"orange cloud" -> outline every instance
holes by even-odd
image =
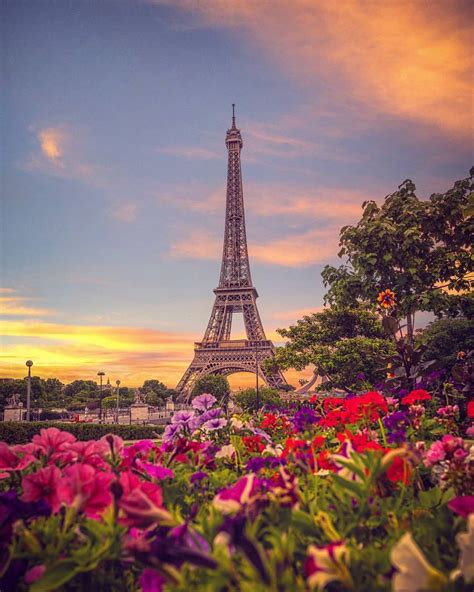
[[[56,128],[47,128],[39,131],[38,136],[42,152],[51,162],[57,163],[63,154],[64,132]]]
[[[0,296],[0,316],[48,316],[56,314],[54,310],[43,308],[24,306],[23,303],[33,299],[29,298],[15,296]],[[13,293],[15,290],[7,289],[3,289],[1,293]]]
[[[272,315],[272,318],[290,323],[293,323],[305,316],[310,315],[317,312],[320,312],[325,309],[322,307],[312,307],[308,308],[304,308],[277,312]],[[280,335],[277,334],[278,338],[277,341],[282,339]]]
[[[252,0],[231,3],[213,0],[203,3],[196,0],[154,0],[160,4],[168,4],[191,12],[197,22],[209,26],[239,29],[277,62],[309,92],[314,92],[316,102],[326,93],[326,102],[345,97],[369,110],[433,125],[448,132],[466,136],[472,128],[472,13],[461,4],[444,0],[428,3],[408,0],[381,2],[363,2],[356,0],[341,2],[316,2],[312,0],[293,0],[287,3]]]
[[[257,261],[268,264],[290,267],[304,267],[316,264],[326,263],[336,256],[338,248],[338,228],[322,228],[308,231],[264,242],[254,243],[249,243],[249,256],[252,261]],[[169,256],[176,258],[187,258],[205,260],[218,260],[221,255],[222,244],[221,240],[203,231],[197,231],[189,234],[184,239],[177,239],[170,247]]]

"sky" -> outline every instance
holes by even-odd
[[[243,136],[242,164],[248,240],[253,282],[260,295],[258,305],[268,337],[280,344],[276,330],[323,306],[324,289],[320,274],[325,264],[338,264],[338,236],[341,226],[358,222],[363,200],[381,200],[407,178],[414,180],[420,198],[449,189],[456,179],[466,178],[473,161],[472,130],[473,3],[456,0],[413,1],[219,0],[96,0],[54,1],[2,0],[0,19],[2,46],[1,76],[0,247],[0,377],[24,377],[26,359],[33,359],[35,376],[94,380],[99,370],[125,385],[138,386],[147,378],[157,378],[174,388],[193,356],[193,344],[202,337],[209,317],[219,274],[224,224],[226,168],[225,133],[231,122],[231,103],[236,103],[237,124]],[[253,382],[251,375],[235,375],[230,382],[235,387]],[[294,385],[307,372],[286,375]]]

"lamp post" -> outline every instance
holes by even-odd
[[[27,410],[26,421],[29,422],[30,420],[31,398],[31,368],[33,365],[33,361],[29,360],[25,362],[28,369],[27,390]]]
[[[99,376],[100,380],[100,385],[99,406],[99,423],[102,423],[102,400],[103,380],[103,376],[105,376],[105,372],[101,371],[100,371],[96,374]]]
[[[22,411],[23,407],[23,403],[21,401],[18,405],[20,409],[20,415],[19,420],[20,422],[23,421],[23,415]]]
[[[255,342],[255,362],[256,384],[256,397],[257,411],[260,407],[259,384],[259,378],[258,351],[258,342]]]
[[[120,384],[120,380],[116,380],[116,422],[118,425],[119,421],[119,402]]]

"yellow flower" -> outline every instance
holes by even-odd
[[[386,309],[393,308],[396,303],[396,297],[394,291],[387,289],[379,293],[377,300],[382,307]]]
[[[434,592],[442,590],[447,582],[447,578],[438,570],[429,563],[416,543],[410,533],[406,533],[391,550],[391,562],[397,571],[392,580],[392,592],[416,592],[427,591]]]

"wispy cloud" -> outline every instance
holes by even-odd
[[[251,0],[229,3],[213,0],[203,3],[196,0],[152,0],[156,3],[180,7],[191,14],[196,24],[240,30],[276,61],[315,98],[315,104],[320,104],[322,95],[326,101],[333,101],[347,95],[360,109],[429,124],[450,133],[455,133],[465,137],[470,135],[472,107],[471,98],[472,74],[472,20],[468,3],[454,3],[444,0],[432,3],[406,1],[396,2],[315,2],[311,0],[294,0],[290,3],[271,3]]]
[[[24,297],[15,295],[15,290],[7,288],[4,288],[0,293],[7,294],[12,294],[8,296],[0,296],[0,316],[40,317],[47,316],[51,316],[57,314],[57,312],[51,309],[47,308],[32,306],[28,303],[35,300],[34,298]]]
[[[111,217],[122,222],[129,223],[133,222],[136,219],[138,207],[136,203],[130,202],[121,202],[113,205],[109,210]]]
[[[327,263],[335,258],[338,250],[338,232],[336,228],[329,227],[296,233],[266,241],[254,242],[249,244],[249,255],[252,261],[279,266],[299,268],[317,264]],[[217,260],[221,257],[222,240],[204,231],[193,231],[183,238],[176,239],[170,246],[169,255],[173,258],[185,258],[203,260]]]
[[[278,321],[284,321],[289,323],[293,323],[305,316],[310,315],[317,312],[320,312],[325,309],[322,307],[307,307],[309,308],[304,308],[288,310],[279,311],[272,314],[272,318]],[[278,336],[278,340],[281,340],[281,336]]]

